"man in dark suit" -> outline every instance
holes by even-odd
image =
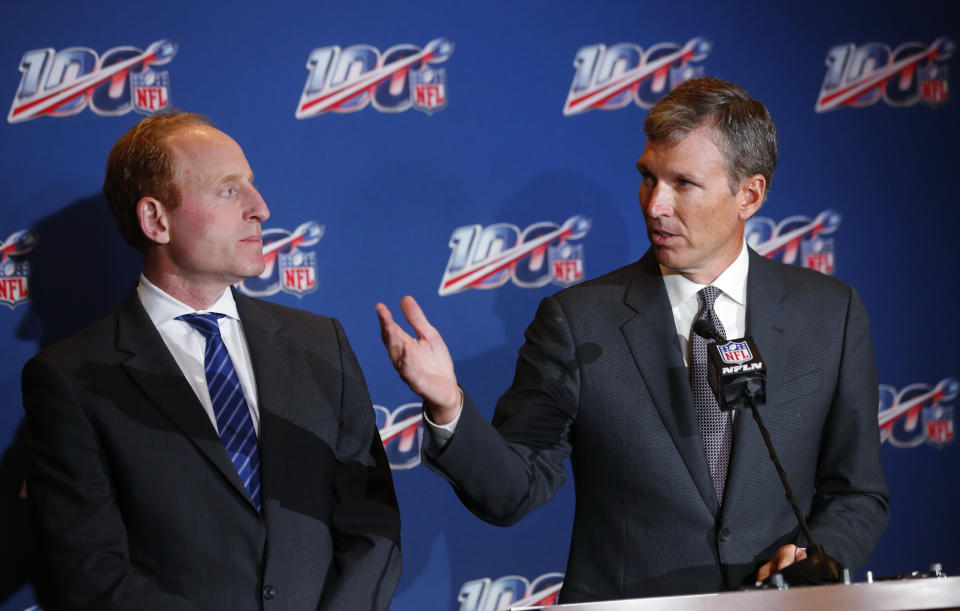
[[[143,119],[115,144],[108,162],[103,192],[123,235],[143,256],[143,273],[137,288],[115,312],[30,360],[23,371],[23,388],[28,430],[28,490],[35,512],[50,596],[44,605],[51,609],[386,610],[400,575],[399,516],[392,481],[362,373],[337,320],[244,297],[230,285],[264,270],[260,225],[270,216],[240,146],[199,115],[181,113]]]
[[[734,84],[706,77],[682,84],[652,109],[644,125],[648,140],[638,166],[643,179],[639,194],[651,247],[640,261],[542,300],[520,352],[514,382],[498,403],[491,427],[456,383],[452,362],[443,341],[410,296],[400,303],[418,338],[412,338],[400,329],[385,306],[378,304],[384,343],[402,378],[423,397],[428,430],[422,450],[427,464],[447,478],[466,505],[479,517],[496,524],[511,524],[550,498],[565,479],[564,459],[571,456],[576,488],[576,513],[561,603],[717,591],[750,583],[805,557],[804,541],[752,417],[721,412],[706,382],[706,341],[691,332],[694,320],[705,319],[726,338],[754,337],[768,368],[766,405],[759,408],[817,542],[843,565],[853,569],[865,563],[887,521],[888,496],[879,460],[876,371],[866,311],[853,288],[823,274],[766,260],[744,244],[744,224],[762,205],[776,164],[778,143],[775,127],[764,106]]]

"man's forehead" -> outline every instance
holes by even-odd
[[[654,139],[648,138],[641,157],[638,161],[638,166],[644,166],[662,160],[682,161],[682,157],[693,152],[704,154],[715,154],[722,163],[723,157],[722,141],[720,136],[711,125],[704,124],[674,139]]]
[[[165,140],[166,144],[172,148],[187,150],[191,150],[206,143],[211,143],[219,141],[233,141],[228,135],[213,127],[202,123],[192,123],[180,127],[170,133]]]
[[[250,171],[241,148],[230,136],[210,126],[202,124],[191,124],[177,130],[169,135],[166,142],[172,154],[175,171],[179,176],[187,172],[191,174],[245,173]]]

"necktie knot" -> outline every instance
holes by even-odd
[[[701,318],[707,312],[712,311],[717,298],[718,298],[722,291],[715,286],[709,285],[701,289],[698,293],[702,302],[701,313]]]
[[[179,315],[175,318],[189,324],[207,339],[220,335],[218,320],[224,316],[223,314],[213,313],[200,314],[198,313]]]

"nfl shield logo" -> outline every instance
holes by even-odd
[[[318,287],[316,279],[316,253],[295,250],[288,254],[279,254],[278,259],[281,290],[295,295],[299,298],[308,293],[315,291]]]
[[[130,74],[131,93],[134,109],[138,112],[149,115],[156,114],[170,107],[169,84],[169,75],[167,71],[161,72],[150,70],[146,70],[139,74],[132,72]]]
[[[747,342],[740,342],[732,341],[725,344],[717,346],[720,355],[722,360],[725,364],[739,364],[749,361],[753,359],[752,353]]]
[[[833,238],[824,238],[819,237],[808,240],[801,241],[801,260],[803,266],[820,272],[829,275],[835,271],[834,248],[834,242]]]
[[[918,66],[916,70],[918,80],[921,90],[921,97],[924,102],[936,106],[946,102],[948,99],[948,68],[945,66],[933,64],[925,68]]]
[[[426,65],[423,69],[409,72],[411,86],[413,90],[413,107],[429,114],[445,107],[447,103],[445,69],[437,68]]]
[[[548,263],[552,281],[557,285],[568,286],[584,279],[584,256],[583,245],[562,244],[556,247],[548,247]]]
[[[9,257],[0,264],[0,302],[6,305],[12,309],[25,302],[29,299],[29,290],[28,286],[29,274],[29,264],[26,260],[16,261]]]
[[[953,441],[954,435],[954,429],[953,406],[936,406],[923,408],[922,413],[923,428],[927,442],[939,448]]]

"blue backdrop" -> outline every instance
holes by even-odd
[[[0,91],[10,108],[0,131],[0,380],[6,398],[0,413],[0,608],[21,610],[34,603],[30,583],[34,560],[22,485],[20,368],[31,355],[113,308],[136,281],[139,259],[119,238],[99,194],[105,160],[112,143],[144,114],[172,106],[208,115],[243,146],[273,215],[266,224],[268,273],[240,287],[263,298],[340,318],[363,366],[393,468],[403,519],[404,574],[392,609],[492,610],[519,600],[545,601],[563,576],[572,516],[572,485],[512,529],[487,526],[467,512],[442,480],[419,465],[418,403],[393,372],[380,341],[373,304],[382,300],[395,309],[404,293],[416,296],[453,351],[460,380],[488,414],[511,379],[516,351],[539,299],[572,282],[596,276],[640,257],[648,247],[636,195],[646,109],[679,81],[702,74],[733,80],[767,104],[781,132],[781,156],[768,201],[748,228],[750,244],[776,258],[834,274],[856,287],[870,311],[881,384],[878,417],[891,499],[891,523],[868,567],[880,575],[903,573],[940,561],[948,574],[960,574],[960,501],[955,409],[960,365],[957,350],[956,144],[960,139],[956,102],[950,92],[960,4],[954,2],[840,3],[817,0],[788,7],[746,0],[732,3],[546,2],[240,2],[96,3],[6,3],[0,32]],[[506,251],[506,266],[487,265]]]

